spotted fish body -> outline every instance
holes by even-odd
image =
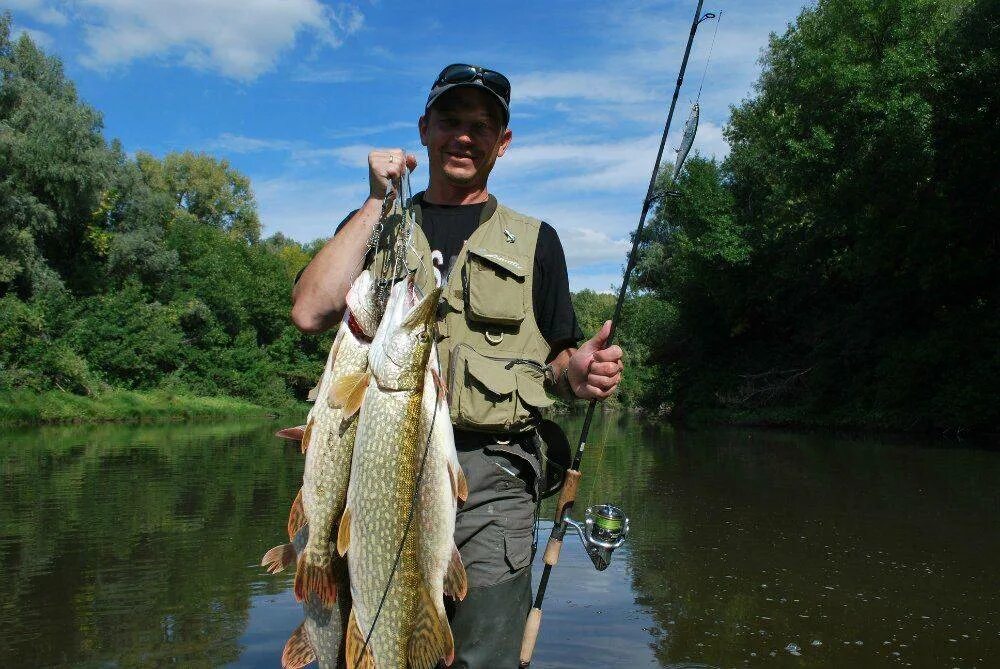
[[[361,404],[347,507],[339,528],[338,551],[347,554],[353,601],[346,642],[348,667],[361,666],[382,669],[433,669],[442,658],[449,664],[454,655],[454,644],[439,592],[432,593],[428,574],[438,569],[438,560],[430,560],[423,526],[432,521],[432,513],[423,508],[423,499],[437,499],[427,488],[443,490],[440,466],[446,465],[435,442],[427,440],[430,422],[423,399],[434,387],[427,383],[427,362],[432,349],[430,328],[434,320],[440,289],[416,303],[412,287],[405,281],[393,286],[385,314],[370,350],[370,373]],[[454,522],[454,501],[449,508],[440,508],[441,523]]]
[[[357,321],[354,310],[348,309],[329,354],[316,401],[308,415],[302,447],[306,454],[302,491],[303,516],[310,529],[308,542],[299,553],[294,586],[296,598],[301,601],[314,594],[324,606],[332,605],[336,598],[336,585],[339,580],[328,549],[334,523],[342,514],[346,500],[357,421],[354,416],[345,416],[343,410],[331,401],[330,392],[336,380],[345,376],[362,373],[367,369],[369,344],[364,338],[364,325],[372,327],[370,320]],[[355,280],[348,298],[349,305],[371,294],[371,275],[366,270]]]

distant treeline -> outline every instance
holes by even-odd
[[[645,238],[637,285],[646,292],[623,336],[634,346],[637,374],[623,399],[652,407],[667,405],[680,415],[737,420],[918,429],[997,430],[1000,368],[1000,159],[1000,3],[995,0],[820,0],[781,36],[772,36],[754,96],[733,108],[725,133],[732,151],[722,163],[694,158],[676,184],[659,183],[683,196],[664,200]],[[592,294],[576,296],[581,316],[596,322],[592,309],[610,311],[610,300]]]
[[[636,295],[628,302],[620,337],[630,362],[617,402],[696,419],[914,429],[996,430],[1000,384],[999,161],[1000,4],[994,0],[820,0],[781,35],[772,36],[754,96],[733,108],[725,133],[732,151],[721,164],[693,156],[677,183],[658,185],[682,195],[663,199],[643,240]],[[270,405],[303,396],[319,372],[329,337],[302,336],[289,322],[290,280],[318,248],[276,236],[262,240],[250,182],[224,161],[194,153],[127,157],[119,143],[104,140],[99,113],[78,100],[58,61],[43,54],[25,35],[11,43],[9,16],[0,23],[0,391],[61,389],[89,395],[107,387],[231,395]],[[587,334],[612,312],[614,297],[584,290],[573,299]]]
[[[117,141],[105,142],[100,114],[80,100],[57,59],[45,55],[24,33],[16,42],[10,38],[11,17],[0,17],[0,392],[60,389],[89,396],[110,388],[143,390],[156,389],[199,395],[231,395],[273,407],[303,397],[321,370],[324,346],[329,347],[330,337],[303,337],[289,321],[289,293],[293,277],[316,250],[278,235],[263,240],[250,181],[223,161],[203,154],[173,153],[160,160],[144,152],[130,159]]]

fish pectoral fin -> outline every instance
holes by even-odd
[[[414,617],[415,621],[414,628],[409,641],[407,656],[409,669],[435,669],[441,659],[447,667],[454,661],[455,650],[453,636],[447,619],[442,601],[434,602],[427,587],[421,587],[419,597],[419,607]]]
[[[375,669],[375,662],[371,648],[365,645],[365,638],[358,625],[353,608],[349,616],[345,644],[345,657],[347,669]]]
[[[457,600],[463,600],[467,593],[468,587],[468,583],[466,571],[457,547],[453,544],[451,557],[444,578],[444,594],[448,595]]]
[[[355,414],[360,408],[370,377],[368,371],[354,374],[349,374],[339,378],[331,384],[330,395],[330,404],[336,407],[341,407],[345,419]]]
[[[437,391],[437,398],[439,402],[447,397],[447,387],[436,369],[431,368],[430,370],[435,387]]]
[[[302,425],[282,429],[275,432],[275,436],[284,439],[294,441],[302,441],[306,426]]]
[[[297,627],[288,640],[284,647],[281,659],[283,669],[300,669],[317,660],[317,656],[305,630],[305,623],[303,622]]]
[[[290,540],[293,540],[298,531],[305,525],[307,521],[304,510],[302,500],[302,490],[300,488],[292,504],[289,514],[287,525],[287,530]]]
[[[311,439],[314,422],[313,420],[308,420],[302,436],[300,447],[302,454],[306,453],[310,443]]]
[[[448,471],[452,486],[452,492],[456,499],[464,503],[467,499],[468,495],[468,485],[466,477],[462,468],[456,463],[448,462]]]
[[[266,552],[261,561],[261,566],[266,567],[268,573],[274,574],[283,570],[289,565],[294,563],[297,556],[293,544],[287,543],[272,548]]]
[[[310,594],[314,594],[322,605],[327,608],[331,608],[337,601],[337,585],[331,563],[324,566],[308,563],[306,550],[298,559],[293,588],[296,600],[300,602],[308,598]]]
[[[339,523],[336,546],[338,554],[343,557],[347,552],[350,544],[351,528],[350,529],[351,513],[349,507],[346,507]]]

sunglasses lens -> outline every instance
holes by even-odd
[[[511,88],[509,80],[503,75],[495,71],[464,64],[453,64],[442,70],[435,85],[453,84],[470,82],[479,77],[484,85],[502,97],[509,104]]]
[[[509,103],[511,89],[509,80],[503,75],[498,72],[491,70],[484,70],[482,74],[482,78],[485,85],[505,99]]]
[[[473,80],[477,75],[476,69],[468,65],[457,64],[446,67],[439,76],[438,81],[442,84],[465,83]]]

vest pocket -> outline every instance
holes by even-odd
[[[540,409],[552,404],[553,400],[546,395],[543,386],[544,366],[532,360],[482,355],[468,345],[461,344],[452,349],[449,365],[449,385],[451,417],[455,427],[475,430],[497,432],[523,432],[534,426],[541,418]]]
[[[503,325],[516,325],[521,323],[525,316],[523,289],[527,270],[524,257],[499,254],[480,247],[468,249],[465,275],[468,316],[470,320]]]

